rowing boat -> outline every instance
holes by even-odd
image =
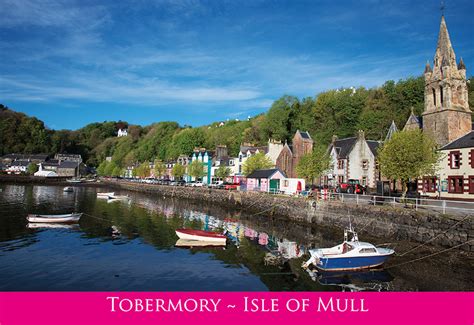
[[[223,235],[213,232],[200,230],[188,229],[176,229],[175,231],[177,235],[180,239],[186,240],[199,241],[204,241],[208,242],[226,244],[227,237]]]
[[[26,217],[29,222],[38,223],[71,223],[78,222],[82,215],[82,213],[73,213],[69,214],[53,215],[48,215],[30,214]]]

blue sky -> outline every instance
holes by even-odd
[[[77,129],[91,122],[122,119],[135,124],[147,125],[157,121],[172,120],[196,126],[215,121],[252,116],[267,110],[274,100],[285,94],[307,97],[329,89],[353,86],[375,87],[387,81],[421,75],[427,60],[433,61],[440,19],[440,1],[324,1],[243,1],[155,0],[113,1],[1,0],[0,5],[0,102],[16,110],[38,117],[53,129]],[[474,43],[472,37],[474,30],[474,1],[470,0],[447,1],[445,16],[457,58],[463,57],[470,77],[474,68]]]

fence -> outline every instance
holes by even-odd
[[[441,200],[439,199],[413,198],[390,197],[385,196],[339,193],[328,193],[326,194],[318,193],[318,199],[330,201],[337,201],[349,203],[354,203],[357,205],[362,204],[395,206],[406,208],[411,208],[416,210],[435,211],[445,214],[448,212],[452,213],[469,214],[474,214],[474,202],[468,201]]]

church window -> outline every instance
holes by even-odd
[[[436,92],[434,88],[432,89],[433,99],[433,103],[435,107],[436,105]]]
[[[338,162],[338,169],[344,169],[344,161],[343,159],[339,159]]]
[[[444,103],[443,93],[443,89],[440,85],[440,103],[442,107]]]
[[[369,166],[369,164],[368,160],[362,160],[362,168],[365,170],[367,170]]]

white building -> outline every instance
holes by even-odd
[[[128,136],[128,132],[127,129],[119,129],[117,135],[119,137],[123,137]]]
[[[363,131],[359,131],[357,137],[338,139],[335,135],[328,149],[332,162],[332,168],[323,177],[323,184],[333,186],[346,182],[350,179],[359,180],[361,185],[374,188],[378,179],[378,174],[376,166],[376,159],[377,149],[380,143],[378,141],[366,140]]]

